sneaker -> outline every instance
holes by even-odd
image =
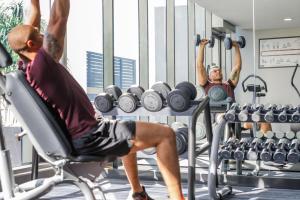
[[[150,197],[148,195],[145,190],[145,188],[146,187],[142,186],[143,190],[142,192],[136,192],[132,194],[132,199],[135,200],[155,200]]]

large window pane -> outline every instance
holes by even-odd
[[[149,86],[153,85],[157,81],[166,81],[166,0],[148,0],[148,8],[149,40]]]
[[[127,89],[130,85],[138,83],[139,66],[138,29],[138,0],[114,0],[114,63],[114,84],[118,85],[123,90]]]
[[[67,40],[67,66],[70,70],[72,74],[86,91],[91,101],[103,89],[103,54],[102,43],[103,45],[102,36],[102,0],[96,0],[82,1],[80,0],[72,0],[70,14],[68,23]],[[79,14],[84,12],[84,14]]]

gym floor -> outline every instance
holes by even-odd
[[[295,200],[299,199],[300,194],[300,190],[273,189],[264,189],[245,187],[234,187],[233,195],[228,199],[235,200],[241,199],[262,200],[283,200],[281,199],[290,200]],[[103,179],[99,184],[104,191],[106,196],[107,200],[127,200],[130,190],[130,186],[126,180],[118,179]],[[49,199],[54,200],[58,199],[63,200],[71,199],[74,200],[84,200],[79,191],[75,186],[65,185],[61,185],[56,187],[49,193],[42,198],[41,199],[45,200]],[[167,192],[165,187],[162,182],[147,181],[143,181],[143,185],[144,184],[149,195],[156,200],[164,200],[168,199]],[[208,200],[207,187],[204,185],[197,184],[196,187],[196,199],[203,200]],[[187,194],[187,184],[183,184],[183,190],[184,194]],[[100,196],[96,193],[98,198]]]

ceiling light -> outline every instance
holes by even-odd
[[[286,21],[292,21],[293,19],[289,17],[287,17],[282,20]]]

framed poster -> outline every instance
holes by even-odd
[[[295,64],[300,64],[300,36],[295,36],[297,37],[289,37],[273,38],[259,39],[259,68],[274,68],[289,67],[293,67],[297,65]]]

